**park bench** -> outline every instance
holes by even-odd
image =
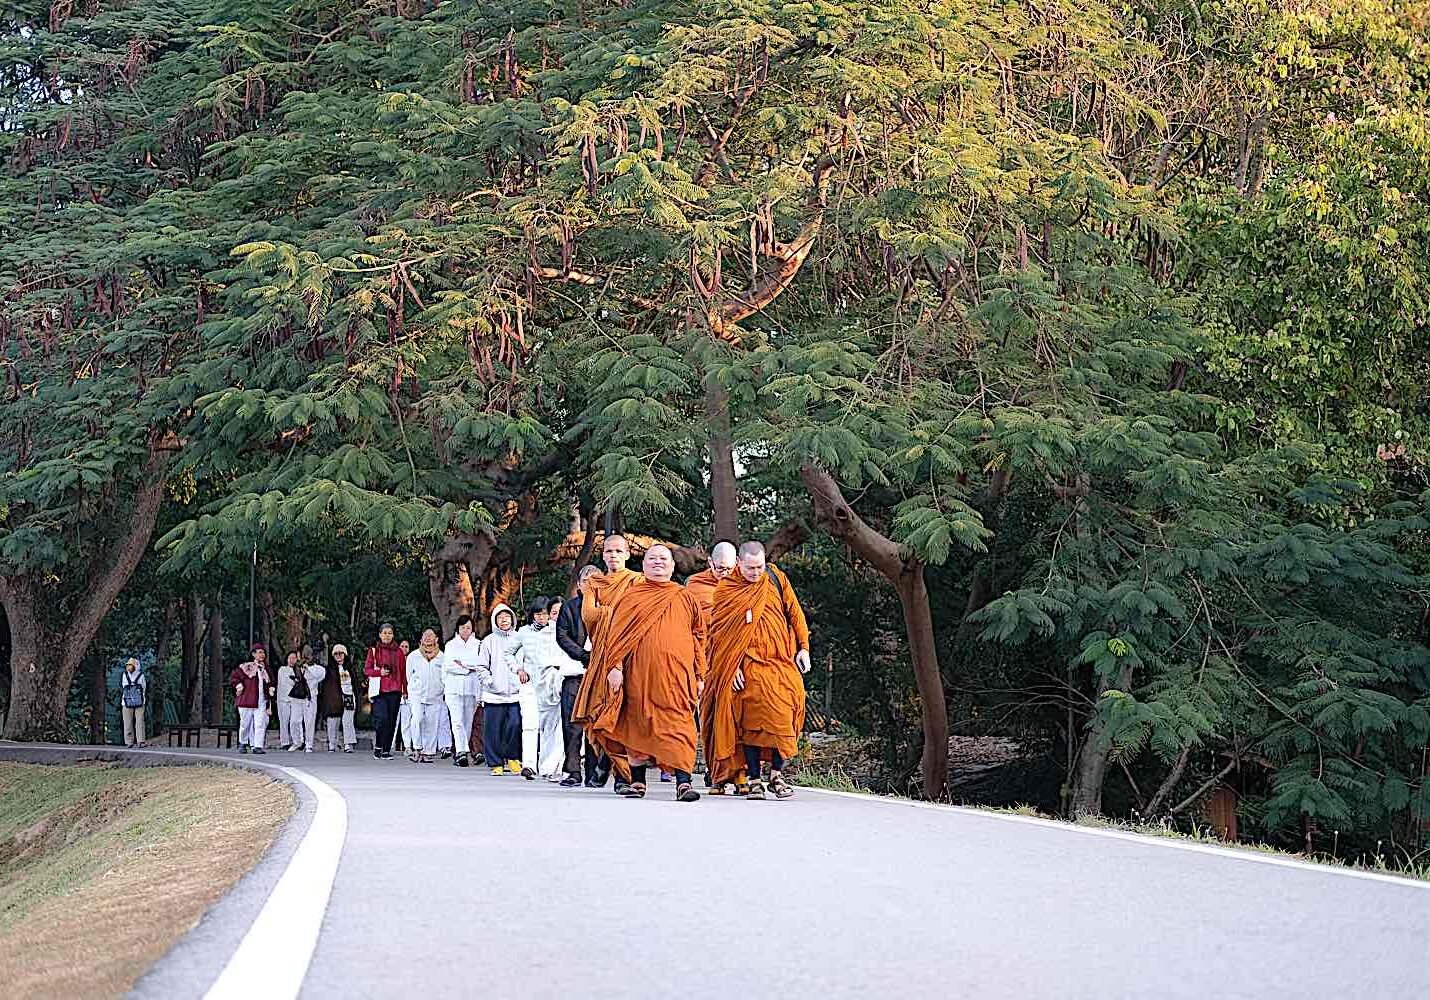
[[[214,748],[232,749],[238,730],[238,726],[179,725],[170,725],[167,730],[169,747],[201,747],[205,745],[207,736],[212,733]]]

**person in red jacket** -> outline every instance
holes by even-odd
[[[395,641],[392,624],[384,623],[379,627],[378,644],[368,649],[364,670],[366,677],[379,679],[378,692],[372,699],[375,722],[374,758],[385,759],[393,757],[391,750],[402,698],[406,693],[405,655]]]
[[[235,690],[235,701],[240,721],[239,729],[240,753],[263,754],[268,722],[268,702],[276,694],[273,678],[268,669],[265,646],[256,642],[251,649],[251,659],[235,668],[228,679]]]

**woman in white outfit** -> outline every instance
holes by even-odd
[[[482,689],[482,679],[477,669],[481,645],[474,632],[474,624],[470,616],[462,614],[457,621],[456,633],[447,643],[442,657],[444,698],[447,707],[456,750],[454,762],[457,766],[466,767],[471,763],[468,749],[473,721]]]
[[[420,763],[433,763],[441,747],[451,743],[450,724],[444,698],[443,660],[436,632],[430,628],[422,634],[418,649],[409,654],[406,664],[408,685],[408,702],[411,712],[409,731]]]
[[[277,702],[279,745],[280,751],[290,751],[301,748],[302,743],[301,730],[301,708],[295,708],[292,689],[299,675],[299,653],[290,651],[284,665],[277,670]],[[295,721],[295,711],[300,715]]]
[[[539,596],[530,607],[531,622],[517,631],[516,655],[525,679],[521,683],[520,700],[522,719],[522,774],[530,780],[538,775],[552,781],[561,781],[561,768],[564,761],[564,744],[561,729],[560,700],[561,678],[560,663],[566,658],[557,644],[550,614],[551,599]]]
[[[299,676],[306,682],[307,694],[305,698],[295,697],[290,686],[290,696],[292,700],[290,722],[290,733],[293,737],[292,752],[300,750],[310,753],[314,752],[318,706],[318,692],[325,675],[325,669],[315,663],[311,647],[304,645],[298,662],[294,684]]]

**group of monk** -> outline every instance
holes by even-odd
[[[647,768],[652,765],[674,776],[678,801],[695,802],[701,797],[693,786],[698,744],[703,744],[710,793],[737,794],[753,799],[788,798],[794,791],[784,778],[785,762],[795,755],[805,716],[804,674],[811,668],[807,620],[786,575],[767,562],[764,546],[756,541],[715,545],[707,568],[680,584],[674,581],[675,559],[667,545],[651,545],[644,554],[640,573],[628,569],[629,545],[623,535],[611,534],[603,542],[604,573],[589,566],[580,577],[581,613],[590,645],[590,659],[572,715],[585,729],[588,744],[609,758],[618,793],[635,798],[645,797]],[[768,785],[762,775],[764,757],[771,763]]]

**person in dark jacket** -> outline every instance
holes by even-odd
[[[270,700],[276,696],[273,676],[269,673],[265,646],[256,642],[251,649],[251,659],[239,665],[230,675],[229,682],[235,691],[235,702],[240,720],[239,735],[240,753],[264,754]]]
[[[357,741],[354,719],[356,706],[355,687],[347,659],[347,648],[341,644],[335,644],[333,648],[318,692],[319,710],[324,719],[327,736],[327,747],[329,752],[337,752],[338,746],[339,724],[342,726],[343,750],[346,754],[354,752]]]
[[[584,673],[579,674],[564,677],[561,690],[561,716],[566,754],[564,769],[567,775],[560,784],[564,787],[574,787],[582,783],[582,748],[584,742],[584,727],[571,721]],[[584,668],[590,661],[590,646],[582,616],[582,601],[579,592],[576,597],[562,602],[556,624],[556,642],[565,654]],[[610,766],[608,758],[587,743],[585,747],[585,787],[603,787],[607,779]],[[578,583],[600,570],[596,566],[585,566],[580,572]]]

